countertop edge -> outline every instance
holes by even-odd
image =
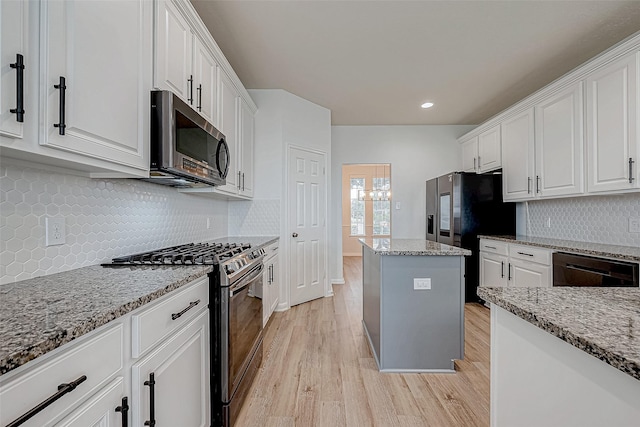
[[[182,279],[127,303],[123,304],[118,307],[86,320],[70,329],[62,329],[54,336],[45,339],[19,351],[0,359],[0,375],[3,375],[35,359],[93,331],[149,303],[206,275],[212,271],[212,267],[207,267]]]
[[[422,249],[418,250],[406,249],[405,250],[385,248],[376,248],[372,246],[372,243],[362,239],[358,239],[359,243],[370,250],[375,254],[385,256],[389,255],[390,256],[469,256],[473,254],[470,250],[462,248],[434,242],[433,243],[447,248],[437,249]],[[423,241],[420,239],[395,239],[398,242],[419,241]],[[388,239],[392,245],[394,240],[394,239]]]
[[[483,299],[502,308],[544,331],[593,356],[624,373],[629,375],[640,381],[640,365],[633,361],[629,360],[623,356],[616,354],[596,344],[557,325],[551,321],[539,316],[532,312],[500,298],[486,291],[482,287],[478,287],[477,294]]]

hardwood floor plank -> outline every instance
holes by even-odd
[[[303,427],[427,426],[432,427],[489,426],[490,319],[489,310],[480,304],[465,304],[465,360],[456,361],[456,374],[383,374],[378,371],[363,330],[362,321],[362,261],[360,257],[344,257],[345,285],[334,285],[334,297],[320,299],[296,306],[286,312],[273,314],[264,332],[264,359],[247,401],[242,409],[236,426]]]

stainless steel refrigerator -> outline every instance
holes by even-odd
[[[479,280],[479,244],[478,235],[514,235],[516,227],[515,220],[515,204],[502,202],[502,174],[480,174],[456,172],[426,181],[426,239],[471,250],[473,255],[465,258],[465,301],[469,302],[480,301],[476,293]]]

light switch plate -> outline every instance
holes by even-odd
[[[629,220],[629,233],[640,233],[640,218],[634,217],[630,217]]]
[[[45,217],[45,226],[46,242],[46,246],[60,245],[66,243],[66,232],[65,221],[64,217]]]
[[[429,278],[414,278],[414,290],[427,290],[431,289],[431,279]]]

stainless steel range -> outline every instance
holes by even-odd
[[[211,265],[214,269],[210,275],[210,318],[211,366],[212,426],[232,426],[235,421],[261,363],[263,334],[262,327],[262,279],[264,250],[260,248],[254,249],[249,244],[235,243],[203,243],[176,246],[113,259],[111,266]]]

